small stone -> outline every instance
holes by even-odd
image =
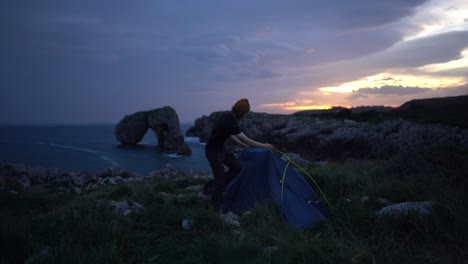
[[[205,187],[202,185],[193,185],[195,186],[190,186],[186,188],[185,189],[185,190],[190,191],[200,191]]]
[[[107,177],[109,178],[105,178],[103,181],[104,184],[109,184],[113,185],[117,184],[116,178],[112,177]]]
[[[236,227],[240,227],[239,216],[231,212],[229,212],[223,215],[223,220],[225,224]]]
[[[74,185],[79,186],[81,186],[85,184],[85,182],[83,178],[83,175],[81,174],[76,174],[74,173],[70,175],[71,177],[71,181]]]
[[[128,216],[132,214],[132,211],[129,209],[128,209],[124,211],[123,214],[124,216]]]
[[[121,183],[124,182],[124,178],[123,178],[120,176],[116,176],[115,179],[116,184],[117,183]]]
[[[93,185],[95,184],[90,183],[89,182],[85,188],[85,190],[91,190]]]
[[[368,196],[363,196],[360,201],[362,206],[367,206],[369,204],[369,200],[370,200]]]
[[[73,193],[74,193],[78,195],[79,195],[83,192],[82,191],[79,187],[75,187],[73,188],[72,189]]]
[[[65,187],[59,187],[58,190],[60,192],[69,193],[70,191],[70,189]]]
[[[134,202],[121,201],[119,202],[111,200],[108,201],[108,202],[110,206],[114,209],[115,212],[118,212],[125,216],[129,216],[133,214],[137,214],[141,213],[144,209],[144,208],[141,204]]]
[[[251,215],[253,213],[250,211],[245,211],[242,215],[242,217],[247,217]]]
[[[140,204],[136,202],[133,202],[131,206],[132,211],[137,212],[135,213],[139,213],[143,211],[144,209],[144,207]]]
[[[174,195],[169,193],[164,192],[160,192],[158,193],[161,198],[165,199],[169,199],[174,198]]]
[[[185,230],[189,230],[190,228],[190,223],[188,219],[183,219],[181,223],[183,229]]]

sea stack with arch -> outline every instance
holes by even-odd
[[[191,155],[191,150],[187,144],[185,143],[183,134],[181,130],[178,116],[175,110],[169,106],[166,106],[148,111],[141,111],[130,115],[126,115],[116,126],[114,130],[114,135],[119,142],[124,145],[135,145],[140,142],[150,127],[157,138],[158,144],[158,149],[162,151],[173,152],[179,155]]]

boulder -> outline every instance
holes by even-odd
[[[417,226],[422,225],[422,226],[442,224],[451,224],[453,217],[453,215],[447,207],[437,202],[431,201],[423,201],[419,202],[406,202],[389,205],[375,212],[377,219],[384,220],[389,220],[394,222],[411,224]]]
[[[399,218],[406,217],[410,215],[425,216],[429,215],[433,209],[435,203],[430,201],[425,201],[423,202],[405,202],[391,205],[384,207],[376,212],[376,216],[380,217]]]
[[[227,213],[222,215],[223,222],[227,225],[229,226],[238,227],[236,228],[240,227],[239,216],[234,213],[230,211]]]
[[[5,189],[15,191],[23,191],[31,186],[31,182],[29,176],[28,169],[25,165],[21,164],[15,164],[7,162],[0,161],[0,189]]]
[[[117,140],[124,145],[136,145],[144,136],[150,128],[158,139],[158,149],[163,151],[174,152],[179,155],[191,155],[191,150],[185,142],[183,134],[181,130],[178,116],[176,112],[173,108],[167,106],[161,108],[145,111],[138,112],[124,117],[115,127],[114,134]]]
[[[392,207],[388,207],[393,204],[393,203],[384,198],[380,197],[376,199],[372,199],[368,196],[363,196],[360,201],[361,205],[366,208],[371,208],[375,210],[379,210],[385,207],[391,208]]]
[[[135,214],[139,214],[143,212],[145,208],[140,204],[136,202],[126,201],[117,201],[110,200],[108,203],[112,209],[116,212],[121,214],[125,216],[129,216]]]

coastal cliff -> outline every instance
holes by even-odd
[[[411,151],[423,147],[442,145],[468,145],[468,130],[462,126],[449,126],[432,119],[434,107],[420,107],[415,110],[419,111],[414,115],[413,107],[408,106],[433,100],[417,100],[403,105],[400,109],[394,109],[374,107],[365,111],[353,111],[354,109],[339,108],[335,111],[313,112],[303,112],[290,115],[280,115],[261,113],[250,113],[238,123],[243,132],[248,136],[260,142],[269,142],[279,149],[297,153],[309,159],[316,160],[332,159],[344,160],[348,158],[361,159],[387,159],[399,153]],[[207,116],[203,116],[195,120],[194,126],[187,131],[188,136],[198,137],[202,143],[207,141],[215,121],[222,112],[215,112]],[[444,116],[445,108],[453,110],[454,100],[458,109],[467,108],[466,96],[454,98],[438,98],[436,108],[440,116]],[[464,120],[463,115],[455,115],[451,115],[452,124],[463,124]],[[409,116],[418,118],[405,118]],[[424,112],[427,108],[428,113]]]

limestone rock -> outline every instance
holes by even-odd
[[[70,190],[72,190],[72,192],[78,195],[80,195],[82,192],[80,188],[78,187],[74,187]]]
[[[390,205],[383,208],[377,211],[376,215],[378,219],[383,219],[390,220],[401,223],[410,223],[414,225],[418,225],[437,224],[444,222],[448,225],[453,216],[449,209],[441,204],[437,202],[429,201],[424,201],[422,202],[407,202]]]
[[[168,106],[148,111],[144,111],[125,116],[115,127],[114,134],[117,140],[124,145],[136,145],[145,135],[148,129],[152,130],[157,138],[158,142],[158,148],[163,151],[174,152],[179,155],[191,155],[191,150],[184,141],[184,137],[181,130],[178,116],[173,108]]]
[[[185,188],[185,190],[190,191],[199,191],[203,190],[204,186],[205,185],[195,185],[193,186],[189,186]]]
[[[232,212],[229,211],[228,213],[224,214],[223,215],[223,222],[227,225],[235,227],[240,227],[239,216],[238,216]]]
[[[21,191],[26,189],[30,187],[31,183],[29,177],[26,166],[22,164],[14,164],[7,162],[0,162],[0,188],[4,188],[8,190]]]
[[[10,185],[10,189],[17,191],[21,191],[26,189],[30,187],[31,185],[31,183],[28,176],[26,175],[18,175],[20,176],[10,178],[9,185]]]
[[[431,211],[433,207],[434,203],[426,201],[424,202],[407,202],[390,205],[383,208],[377,211],[376,214],[379,217],[385,216],[394,217],[408,216],[410,214],[414,214],[422,216],[428,215]]]
[[[140,214],[144,209],[144,207],[140,204],[135,202],[121,201],[120,202],[111,200],[108,203],[114,210],[115,211],[122,214],[122,215],[127,216],[134,214]]]
[[[360,200],[361,205],[366,208],[371,208],[375,210],[378,210],[384,208],[382,207],[387,207],[393,204],[393,203],[384,198],[380,197],[376,199],[371,199],[371,198],[367,196],[363,196]]]

